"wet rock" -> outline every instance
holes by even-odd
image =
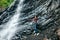
[[[20,17],[23,20],[19,21],[19,24],[20,24],[20,22],[21,22],[22,25],[25,25],[26,24],[28,25],[30,24],[30,22],[33,22],[28,20],[28,19],[33,19],[33,18],[36,15],[39,19],[38,19],[38,24],[39,24],[38,28],[40,32],[39,32],[40,34],[37,37],[35,36],[33,37],[33,34],[27,36],[26,34],[27,38],[22,40],[42,40],[46,36],[47,36],[47,38],[51,38],[51,40],[56,40],[57,37],[56,36],[54,31],[56,28],[60,28],[60,0],[28,0],[29,1],[25,0],[24,4],[23,4],[24,5],[23,8],[22,8]],[[19,1],[16,1],[15,4],[13,6],[11,6],[11,8],[8,8],[5,12],[5,14],[2,15],[2,14],[0,15],[1,16],[0,19],[2,19],[0,21],[2,21],[0,22],[2,24],[6,22],[6,20],[7,20],[10,18],[15,14],[16,11],[15,11],[17,7],[17,5],[18,5]],[[18,36],[20,40],[20,36]],[[7,18],[6,20],[3,19]],[[20,35],[20,34],[17,34],[17,35]],[[6,17],[9,17],[9,18]],[[8,14],[10,14],[8,15]],[[16,39],[16,40],[18,40]],[[4,12],[3,12],[4,13]],[[19,19],[20,20],[20,19]],[[28,21],[27,20],[28,20]],[[2,23],[1,22],[2,22]],[[60,35],[60,34],[59,34]],[[15,39],[14,40],[15,40]]]

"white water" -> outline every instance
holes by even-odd
[[[17,26],[18,26],[19,16],[20,16],[23,4],[23,1],[25,0],[20,0],[20,1],[16,10],[15,15],[11,18],[10,19],[3,27],[2,25],[3,28],[0,32],[0,40],[12,40],[10,39],[14,36],[18,29]]]

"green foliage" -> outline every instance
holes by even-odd
[[[14,0],[0,0],[0,7],[5,7],[5,8],[9,6],[13,1]]]

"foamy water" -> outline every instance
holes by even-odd
[[[21,13],[20,10],[21,12],[23,1],[25,0],[20,0],[20,1],[17,8],[15,13],[13,17],[12,16],[8,22],[3,25],[5,26],[1,26],[4,28],[0,31],[0,40],[12,40],[10,39],[14,36],[18,29],[17,27],[18,25],[19,17]]]

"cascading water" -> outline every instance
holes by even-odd
[[[24,36],[27,36],[27,40],[42,40],[44,38],[44,36],[48,36],[50,39],[52,36],[51,36],[51,33],[53,35],[54,30],[53,29],[56,29],[57,27],[56,27],[58,25],[58,28],[60,23],[59,23],[60,21],[59,20],[60,20],[60,0],[14,0],[14,2],[8,8],[0,14],[0,40],[21,40],[19,39],[22,36],[24,37]],[[32,28],[34,26],[32,25],[33,22],[32,22],[32,20],[29,19],[33,19],[35,15],[38,17],[38,21],[37,22],[40,25],[36,28],[39,29],[41,31],[40,36],[34,38],[34,37],[32,37],[33,34],[30,34],[31,32],[34,29]],[[30,34],[29,36],[27,36],[28,34]],[[41,39],[38,39],[41,38]],[[15,37],[17,37],[15,38]],[[33,32],[32,32],[33,33]],[[27,35],[26,35],[27,34]],[[36,38],[36,39],[35,39]],[[53,38],[54,39],[54,38]],[[24,40],[25,40],[25,39]]]
[[[18,28],[17,27],[19,19],[20,14],[21,16],[21,10],[23,5],[23,1],[25,0],[20,0],[20,1],[17,8],[15,13],[10,19],[7,23],[4,24],[4,26],[2,26],[3,28],[0,32],[0,40],[11,40],[11,39],[14,35],[16,32]]]

